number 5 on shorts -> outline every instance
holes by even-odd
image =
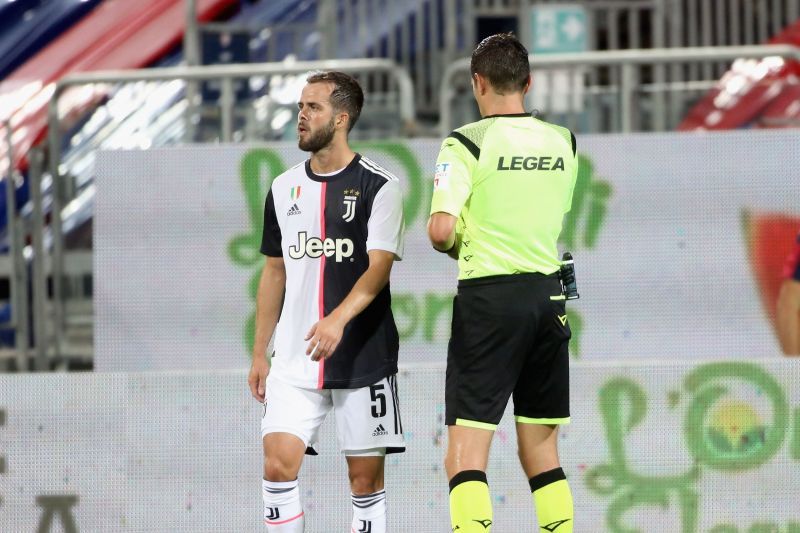
[[[384,384],[376,384],[370,386],[370,394],[372,402],[371,411],[373,418],[380,418],[386,415],[386,397],[384,391]]]

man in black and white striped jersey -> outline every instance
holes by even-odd
[[[384,455],[405,450],[397,396],[398,334],[390,306],[389,276],[394,261],[401,259],[403,247],[402,188],[397,178],[376,163],[352,151],[347,136],[357,120],[363,104],[363,93],[355,78],[340,72],[319,72],[309,76],[298,103],[298,146],[312,156],[274,179],[266,198],[261,252],[267,257],[258,288],[253,361],[248,380],[252,395],[265,405],[262,429],[265,456],[263,490],[267,531],[301,533],[305,525],[297,477],[305,453],[313,455],[318,429],[331,409],[335,410],[338,443],[347,460],[353,503],[352,531],[376,533],[386,532],[386,502],[384,488]],[[267,359],[266,349],[274,330],[275,335],[273,356]]]

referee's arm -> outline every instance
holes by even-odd
[[[460,247],[460,236],[456,229],[458,216],[470,195],[472,188],[472,180],[471,176],[475,162],[474,155],[468,152],[460,142],[456,142],[453,138],[448,137],[443,141],[437,161],[437,170],[434,181],[434,189],[431,202],[430,216],[428,224],[428,235],[434,249],[457,260]]]
[[[455,230],[457,218],[449,213],[441,212],[436,212],[431,215],[428,224],[428,235],[434,249],[442,253],[446,253],[454,259],[458,259],[458,248],[457,238]]]

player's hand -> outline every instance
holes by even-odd
[[[265,356],[262,355],[258,356],[254,355],[248,377],[248,383],[252,396],[261,403],[264,403],[265,399],[265,382],[270,370],[270,364]]]
[[[310,340],[306,353],[314,361],[318,361],[326,359],[330,357],[336,349],[342,337],[345,324],[339,319],[334,312],[315,323],[305,337],[305,340]]]

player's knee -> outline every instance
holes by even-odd
[[[356,495],[364,495],[371,494],[383,489],[383,483],[379,476],[362,473],[352,473],[349,475],[351,490],[351,492]]]
[[[266,456],[264,464],[264,478],[271,481],[291,481],[297,478],[297,473],[291,465],[279,457],[273,456]]]

